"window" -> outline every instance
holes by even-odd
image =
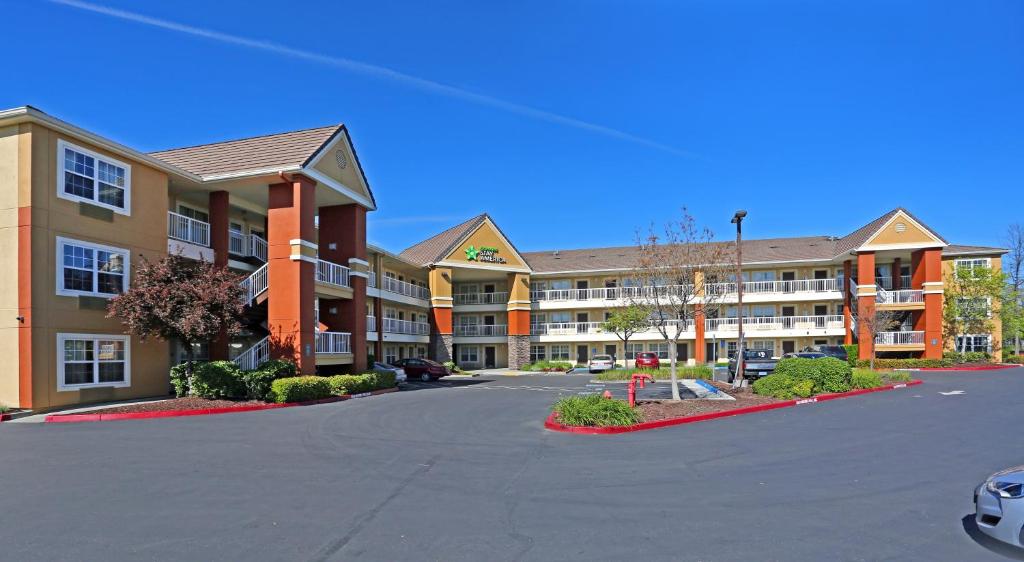
[[[397,361],[397,357],[396,350],[394,346],[386,346],[384,356],[385,354],[385,363],[390,364],[394,364],[395,361]]]
[[[976,319],[984,316],[991,317],[991,299],[984,297],[962,297],[957,300],[960,313],[959,318],[967,318]]]
[[[459,363],[479,363],[479,347],[477,346],[461,345],[463,346],[459,346]]]
[[[986,269],[990,267],[991,262],[990,258],[975,258],[973,259],[959,259],[955,260],[955,272],[958,276],[964,270],[968,270],[972,272],[977,269]]]
[[[58,237],[57,242],[57,294],[67,296],[95,296],[108,297],[122,292],[127,285],[128,267],[128,250],[77,241]]]
[[[564,345],[561,344],[551,345],[550,348],[551,360],[570,360],[570,346],[566,344]]]
[[[58,141],[58,197],[75,201],[83,201],[111,209],[121,214],[128,214],[130,203],[130,166],[64,141]]]
[[[737,348],[737,341],[729,341],[726,345],[727,353],[727,357],[731,357],[735,356]]]
[[[209,223],[209,216],[207,212],[197,210],[187,206],[178,204],[178,214],[189,218],[195,220],[207,223]]]
[[[771,317],[775,315],[775,305],[755,305],[751,307],[751,316],[756,317]]]
[[[991,351],[990,340],[990,335],[965,335],[956,337],[956,346],[955,350],[958,352],[962,351],[967,352],[983,352],[987,353]]]
[[[545,346],[541,345],[530,345],[530,361],[531,363],[539,361],[542,361],[546,359],[546,350]]]
[[[569,312],[552,312],[550,315],[550,323],[568,323],[572,322],[572,314]]]
[[[550,282],[549,286],[551,290],[568,290],[572,288],[571,280],[554,280]]]
[[[628,343],[625,350],[626,359],[635,359],[637,354],[643,352],[643,343]]]
[[[669,359],[669,344],[666,342],[662,343],[650,343],[648,347],[649,351],[656,353],[659,359]]]
[[[764,350],[768,351],[770,355],[774,355],[774,340],[752,340],[749,345],[749,349],[760,350]]]
[[[121,387],[130,385],[129,340],[127,336],[119,335],[73,334],[57,334],[58,369],[58,390],[72,390],[80,388],[108,386]]]

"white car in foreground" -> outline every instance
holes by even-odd
[[[404,384],[407,380],[407,376],[403,368],[380,362],[375,362],[372,366],[372,370],[377,371],[383,371],[395,373],[396,384]]]
[[[1017,466],[993,474],[982,484],[977,487],[974,493],[976,509],[976,523],[979,530],[992,538],[1014,546],[1024,548],[1024,466]]]
[[[588,366],[589,373],[596,373],[616,368],[612,356],[608,355],[595,355],[590,360]]]

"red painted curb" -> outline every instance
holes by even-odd
[[[1023,365],[1015,364],[1001,364],[997,365],[984,365],[966,366],[958,367],[954,366],[948,367],[930,367],[911,369],[907,369],[905,370],[928,371],[983,371],[1008,369],[1021,367]]]
[[[12,415],[8,413],[3,413],[5,414],[0,414],[0,422],[10,421],[13,417]]]
[[[901,383],[868,389],[860,389],[842,393],[823,394],[808,398],[791,400],[746,407],[730,410],[693,415],[642,423],[630,426],[599,427],[579,426],[567,426],[557,422],[557,414],[552,412],[544,422],[544,427],[550,430],[569,433],[592,434],[616,434],[648,430],[715,419],[720,418],[753,413],[807,404],[844,398],[866,394],[897,389],[922,384],[922,380],[913,380],[906,383]]]
[[[247,406],[189,410],[122,413],[94,414],[57,414],[49,415],[43,420],[47,423],[69,423],[110,421],[136,419],[151,419],[225,414],[229,413],[257,411],[331,403],[395,392],[399,388],[382,389],[355,395],[344,395],[310,401],[276,404],[262,404]]]

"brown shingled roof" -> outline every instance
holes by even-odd
[[[836,245],[836,256],[844,254],[861,246],[868,241],[869,238],[881,228],[895,215],[901,211],[948,245],[948,241],[903,207],[897,207],[851,233],[839,239]]]
[[[297,168],[302,166],[341,129],[340,124],[322,127],[167,150],[149,153],[154,157],[200,176],[210,176],[259,170]]]
[[[972,254],[1004,254],[1010,251],[1004,248],[987,246],[967,245],[963,245],[951,244],[943,249],[943,255],[954,256]]]
[[[412,263],[425,266],[440,261],[454,250],[459,241],[482,224],[488,217],[487,213],[483,213],[406,249],[399,254],[401,258]]]

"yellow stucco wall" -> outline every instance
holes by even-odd
[[[488,222],[484,223],[447,257],[444,261],[483,267],[489,266],[502,267],[525,267],[524,263],[518,257],[512,248],[504,239],[494,226]],[[483,247],[489,247],[498,249],[497,256],[504,259],[506,263],[495,263],[468,259],[466,251],[471,245],[478,250]]]
[[[0,128],[0,404],[15,406],[19,400],[19,360],[18,331],[20,324],[16,318],[18,314],[18,234],[17,227],[18,205],[18,161],[19,138],[17,126]]]

